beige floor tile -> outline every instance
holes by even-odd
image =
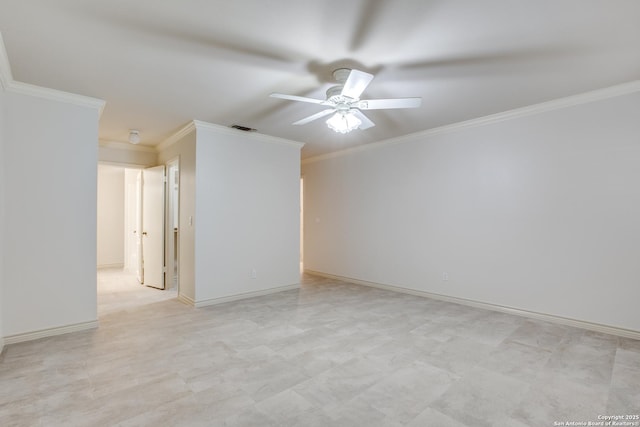
[[[363,426],[367,427],[434,426],[480,426],[535,427],[552,425],[555,420],[588,419],[602,413],[640,413],[640,341],[632,340],[504,314],[311,276],[304,276],[301,289],[197,309],[178,302],[175,290],[162,291],[138,285],[134,277],[120,270],[101,270],[98,277],[99,329],[6,346],[0,358],[0,426],[279,426]]]

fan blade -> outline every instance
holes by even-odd
[[[357,70],[351,70],[351,71],[345,83],[341,92],[341,95],[354,99],[358,99],[362,93],[372,80],[374,76],[371,74],[367,73]]]
[[[325,100],[320,100],[312,98],[303,97],[299,96],[291,95],[276,93],[272,93],[268,96],[282,99],[303,102],[317,104],[322,104],[326,102]]]
[[[402,98],[384,99],[362,100],[357,103],[357,108],[364,110],[383,109],[391,109],[412,108],[416,108],[421,106],[421,98],[415,97],[417,98]]]
[[[351,109],[350,112],[352,114],[356,117],[361,121],[361,124],[359,125],[359,129],[363,130],[375,126],[375,124],[366,116],[359,110],[357,109]]]
[[[297,121],[292,124],[294,125],[302,125],[318,119],[334,112],[336,110],[332,109],[327,109],[320,112],[307,117]]]
[[[354,52],[364,46],[367,40],[378,27],[378,18],[384,17],[385,7],[386,5],[384,0],[371,0],[364,3],[358,14],[358,19],[352,27],[353,29],[353,35],[350,41],[349,47],[349,51]]]

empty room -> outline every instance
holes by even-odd
[[[450,1],[434,0],[276,0],[200,1],[0,0],[0,426],[421,426],[450,427],[640,426],[640,2],[633,0]]]

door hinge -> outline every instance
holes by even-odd
[[[163,266],[163,268],[162,272],[165,273],[167,272],[167,267],[165,266]]]

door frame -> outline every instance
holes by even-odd
[[[299,212],[300,222],[300,256],[299,254],[300,274],[304,273],[304,197],[305,191],[304,182],[305,184],[304,174],[302,174],[299,179],[300,183],[300,187],[299,191],[300,197],[300,208]]]
[[[180,157],[179,155],[165,162],[166,174],[167,178],[166,183],[165,224],[165,264],[167,273],[165,275],[165,289],[173,288],[173,271],[176,270],[176,287],[179,295],[180,283],[180,194],[181,180]],[[177,197],[175,197],[171,187],[171,168],[177,168]],[[172,222],[178,224],[177,233],[174,230]],[[175,255],[176,265],[174,265],[174,253]]]

